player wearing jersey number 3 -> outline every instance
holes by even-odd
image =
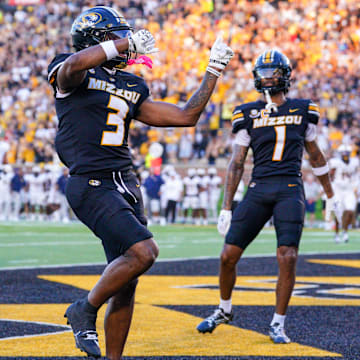
[[[233,55],[232,50],[218,38],[211,49],[209,63],[200,87],[182,108],[168,103],[153,101],[149,95],[149,90],[143,79],[121,70],[133,62],[138,54],[151,54],[156,52],[155,40],[150,32],[143,30],[134,33],[124,17],[112,8],[98,5],[85,11],[77,17],[72,26],[71,32],[75,53],[57,55],[48,68],[48,79],[54,90],[56,111],[59,119],[59,126],[55,142],[58,155],[62,161],[71,170],[66,192],[68,202],[79,219],[91,229],[102,241],[108,264],[98,282],[85,298],[77,301],[68,308],[65,315],[72,328],[77,346],[89,355],[97,357],[101,356],[96,329],[97,310],[108,300],[105,321],[106,357],[111,360],[120,359],[128,333],[132,316],[137,278],[152,265],[158,254],[158,248],[151,233],[147,228],[139,185],[134,174],[127,140],[130,122],[134,118],[148,125],[165,127],[176,126],[195,126],[215,87],[217,79]],[[151,63],[150,58],[142,57],[140,63]]]
[[[338,209],[338,202],[335,197],[328,175],[329,169],[325,159],[316,142],[316,127],[319,117],[319,110],[317,105],[306,99],[291,99],[284,97],[290,85],[291,66],[288,58],[278,51],[272,50],[264,53],[257,58],[253,72],[255,80],[255,88],[263,94],[266,101],[262,100],[237,106],[233,113],[232,121],[233,131],[236,135],[232,157],[227,170],[223,205],[218,221],[218,229],[221,235],[225,236],[225,242],[221,256],[221,264],[219,277],[220,289],[220,306],[214,313],[198,325],[197,330],[203,333],[212,332],[218,324],[231,322],[233,316],[231,296],[236,279],[236,265],[247,246],[251,243],[269,219],[273,215],[277,239],[277,257],[279,268],[279,275],[276,290],[276,306],[275,313],[270,325],[270,338],[276,343],[287,343],[291,342],[284,332],[284,322],[286,312],[295,281],[295,273],[298,248],[304,221],[304,193],[301,175],[301,164],[304,146],[308,153],[314,173],[318,178],[328,198],[327,202],[328,216],[330,211]],[[254,168],[247,192],[242,202],[237,206],[232,216],[231,209],[232,201],[244,170],[244,164],[249,147],[253,150]]]

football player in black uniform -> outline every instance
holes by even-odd
[[[209,64],[200,86],[183,108],[167,103],[153,101],[149,95],[149,90],[143,79],[122,70],[131,58],[139,54],[150,54],[157,51],[153,35],[144,29],[134,34],[124,17],[112,8],[98,5],[85,11],[77,17],[72,26],[71,32],[75,53],[57,55],[48,67],[48,79],[55,92],[55,103],[59,124],[55,143],[57,152],[61,160],[71,170],[66,192],[68,202],[79,219],[91,229],[102,241],[108,264],[100,279],[85,299],[78,300],[67,309],[65,315],[73,330],[77,347],[88,354],[97,357],[101,355],[95,326],[98,309],[108,300],[105,322],[106,354],[109,359],[120,359],[128,332],[133,311],[135,290],[138,276],[145,272],[154,262],[158,254],[158,248],[146,226],[139,184],[133,170],[127,139],[130,122],[133,118],[151,126],[194,126],[213,92],[217,79],[233,55],[232,50],[218,38],[211,49]]]
[[[236,265],[247,246],[251,243],[269,219],[273,216],[277,239],[277,257],[279,268],[279,275],[276,290],[276,306],[275,313],[270,325],[270,338],[276,343],[287,343],[291,342],[284,332],[285,315],[294,285],[298,248],[304,221],[304,193],[301,175],[301,164],[304,146],[308,153],[314,173],[318,178],[328,198],[328,211],[337,209],[340,203],[335,199],[328,172],[329,168],[325,159],[316,142],[316,127],[319,117],[319,107],[310,100],[285,98],[290,84],[291,67],[288,58],[278,51],[272,50],[264,53],[257,58],[253,72],[255,80],[255,88],[264,95],[266,102],[262,100],[237,106],[233,113],[232,121],[233,131],[236,135],[232,158],[227,169],[223,205],[218,221],[218,231],[226,238],[221,257],[221,264],[219,277],[220,289],[220,304],[215,313],[199,324],[197,330],[203,333],[213,331],[217,325],[231,321],[233,317],[231,295],[236,279]],[[231,209],[233,197],[243,174],[245,160],[250,146],[255,160],[250,183],[245,197],[232,214]]]

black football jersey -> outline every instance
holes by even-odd
[[[260,178],[272,176],[301,176],[301,165],[305,139],[306,131],[310,123],[317,125],[319,118],[319,107],[310,100],[306,99],[287,99],[284,103],[278,107],[278,112],[268,113],[265,108],[266,103],[262,101],[258,101],[244,104],[236,107],[233,113],[232,120],[233,133],[236,133],[242,129],[246,130],[250,137],[250,146],[253,152],[254,159],[253,178]]]
[[[143,79],[132,74],[122,71],[113,72],[100,66],[93,69],[88,70],[85,79],[78,87],[68,94],[62,94],[58,92],[56,81],[57,70],[70,54],[60,54],[55,57],[48,67],[48,81],[53,87],[55,94],[55,105],[59,122],[55,143],[56,150],[61,160],[70,170],[70,174],[84,174],[94,172],[124,171],[130,168],[132,164],[128,142],[128,133],[131,120],[135,118],[141,104],[149,95],[149,90]]]

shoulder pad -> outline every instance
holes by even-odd
[[[242,106],[238,106],[234,109],[231,120],[232,126],[232,132],[235,133],[239,131],[241,129],[245,128],[246,123],[246,119],[243,111]]]
[[[314,124],[317,125],[320,117],[320,109],[318,105],[309,100],[308,103],[307,111],[309,122]]]
[[[68,57],[72,55],[71,53],[64,53],[62,54],[56,55],[54,59],[51,62],[48,67],[48,82],[52,85],[54,84],[56,77],[56,75],[57,71],[62,64]]]
[[[236,106],[233,112],[232,119],[231,118],[232,126],[232,132],[235,133],[242,129],[246,129],[248,125],[249,119],[249,113],[256,110],[260,111],[260,106],[259,102],[251,102],[249,103],[243,104],[239,106]]]

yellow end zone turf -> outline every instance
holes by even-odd
[[[145,275],[140,278],[139,284],[136,295],[136,302],[139,303],[153,305],[218,305],[219,299],[219,293],[218,289],[211,289],[195,288],[200,286],[207,285],[218,286],[218,276],[179,276]],[[275,304],[275,293],[272,291],[261,291],[263,288],[275,290],[276,282],[276,277],[272,276],[237,276],[236,286],[251,288],[251,291],[234,291],[232,301],[234,305],[257,306],[271,306]],[[309,306],[360,306],[360,299],[334,299],[305,296],[299,296],[293,295],[290,305]],[[95,284],[99,276],[95,275],[41,275],[39,278],[77,287],[86,290],[90,290]],[[360,277],[304,277],[298,276],[297,282],[309,283],[309,287],[312,283],[335,284],[346,285],[351,284],[360,286]],[[307,285],[301,284],[296,284],[295,289],[302,288]],[[260,287],[260,291],[253,291]]]
[[[137,292],[134,318],[125,352],[127,356],[265,356],[298,357],[302,356],[323,357],[337,357],[343,355],[295,343],[284,345],[275,345],[264,334],[229,325],[222,325],[212,334],[199,334],[195,328],[202,319],[183,312],[162,308],[155,305],[217,305],[219,296],[217,287],[218,281],[217,276],[168,276],[146,275],[141,277]],[[0,339],[0,356],[21,356],[25,357],[36,356],[78,356],[82,354],[75,347],[71,331],[57,334],[41,335],[12,339]],[[291,305],[315,306],[343,306],[347,305],[360,306],[360,299],[331,299],[331,294],[358,295],[359,289],[351,289],[351,285],[360,286],[360,277],[306,277],[302,276],[297,278],[296,290],[304,287],[308,283],[346,285],[346,289],[329,290],[329,298],[293,296]],[[274,292],[276,276],[238,276],[236,285],[242,289],[234,292],[233,301],[234,305],[261,306],[274,305],[275,296]],[[0,319],[5,319],[40,322],[62,325],[66,323],[63,315],[68,304],[50,304],[22,305],[3,304],[0,308]],[[99,276],[81,275],[41,275],[39,278],[88,290],[95,284]],[[100,345],[104,353],[104,342],[103,321],[105,306],[99,313],[97,325],[100,336]],[[198,288],[205,285],[214,289]]]
[[[337,357],[342,355],[295,343],[284,345],[275,345],[269,340],[268,336],[255,332],[228,325],[222,325],[212,334],[199,334],[195,328],[201,319],[181,312],[161,308],[145,304],[137,304],[124,356],[169,356],[173,355],[194,356],[198,355],[207,356],[280,356],[297,357],[301,356],[330,357]],[[81,356],[80,351],[75,348],[72,333],[68,332],[62,334],[44,335],[5,340],[0,340],[0,356],[7,356],[11,357],[20,356],[26,357],[35,356]],[[3,305],[0,314],[1,318],[32,321],[43,321],[56,324],[64,324],[63,314],[68,304],[37,305]],[[103,354],[105,350],[104,343],[103,320],[105,309],[100,310],[97,324],[100,335],[100,344]]]
[[[345,267],[360,268],[360,260],[342,259],[309,259],[308,262],[313,263],[327,265],[341,266]]]

